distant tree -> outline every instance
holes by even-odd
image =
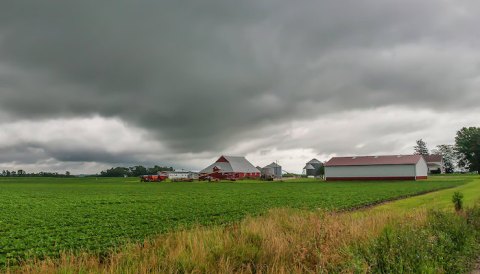
[[[419,155],[429,155],[429,150],[428,150],[426,142],[425,142],[421,139],[416,141],[417,146],[414,146],[414,154]]]
[[[446,173],[453,173],[457,166],[458,158],[458,154],[455,149],[456,148],[452,145],[448,145],[445,144],[441,145],[437,145],[436,149],[432,150],[432,154],[438,155],[442,155],[443,161],[443,167]]]
[[[143,166],[139,165],[137,166],[131,167],[129,168],[132,176],[137,176],[146,175],[148,172],[147,168]]]
[[[457,132],[455,139],[455,146],[456,150],[459,154],[459,158],[458,165],[461,167],[465,167],[471,171],[475,171],[480,174],[480,128],[476,127],[464,127]]]
[[[107,177],[124,177],[124,175],[128,174],[129,170],[128,168],[122,167],[114,167],[116,168],[112,168],[105,171],[101,171],[101,172],[100,176]]]
[[[108,169],[100,172],[100,176],[105,177],[120,177],[131,176],[137,177],[143,175],[154,175],[161,171],[174,171],[173,167],[163,167],[156,165],[154,167],[150,168],[145,167],[141,165],[136,165],[138,166],[126,167],[117,167]]]
[[[26,172],[24,170],[20,169],[17,171],[17,176],[25,176],[26,174]]]
[[[158,172],[167,171],[171,171],[175,170],[171,167],[163,167],[156,165],[154,167],[150,168],[147,169],[147,174],[152,175],[154,175],[158,173]]]
[[[316,176],[320,176],[325,174],[325,168],[323,164],[322,164],[318,170],[317,169]]]
[[[66,171],[65,173],[65,177],[66,175],[67,177],[71,176],[71,173],[68,171]]]

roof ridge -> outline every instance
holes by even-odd
[[[353,156],[333,157],[327,161],[326,166],[345,166],[352,165],[350,166],[363,165],[399,165],[414,164],[418,163],[423,156],[410,154],[405,155],[399,154],[394,155],[380,155],[358,156]]]
[[[423,156],[425,155],[411,154],[390,154],[386,155],[359,155],[341,156],[332,156],[332,158],[346,158],[357,157],[355,158],[364,157],[385,157],[402,156]]]

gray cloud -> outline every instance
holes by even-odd
[[[479,99],[480,54],[478,50],[480,39],[475,36],[480,8],[475,1],[402,1],[396,0],[334,1],[155,1],[115,1],[16,1],[0,4],[0,108],[11,121],[24,120],[46,121],[50,119],[100,116],[120,119],[126,123],[146,130],[149,139],[153,138],[170,149],[169,153],[215,153],[264,133],[263,129],[273,124],[284,125],[298,121],[308,121],[329,114],[335,122],[335,113],[351,110],[365,111],[384,106],[412,107],[440,112],[472,108]],[[109,151],[82,145],[74,148],[41,142],[43,151],[38,157],[52,157],[60,161],[128,162],[137,160],[134,149],[126,151]],[[397,121],[394,132],[412,130],[408,121]],[[24,151],[10,154],[12,159],[22,159]],[[290,143],[288,135],[284,135],[283,143]],[[388,125],[382,134],[392,132]]]
[[[0,148],[0,163],[10,162],[13,158],[15,162],[23,164],[33,164],[40,160],[45,159],[47,156],[41,148],[24,144],[16,144],[12,146]]]

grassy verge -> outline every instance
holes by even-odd
[[[444,190],[430,193],[397,201],[393,203],[387,203],[371,209],[373,211],[397,211],[399,212],[411,210],[412,208],[431,209],[454,210],[451,199],[454,192],[458,191],[466,194],[464,198],[464,204],[467,206],[473,206],[480,198],[480,176],[465,176],[462,178],[470,178],[472,181],[466,184],[461,185],[454,188]],[[449,177],[445,177],[435,177],[436,180],[442,178],[448,181]],[[460,178],[458,174],[455,178]]]
[[[360,262],[360,267],[354,265],[355,272],[359,270],[375,273],[469,273],[474,266],[480,253],[480,206],[477,205],[466,210],[461,215],[450,212],[429,210],[426,216],[426,220],[420,223],[413,223],[401,221],[393,225],[389,224],[382,231],[379,236],[373,238],[369,243],[357,246],[353,252],[354,262]]]
[[[30,261],[19,267],[11,268],[7,272],[38,273],[148,273],[156,272],[165,273],[346,273],[467,273],[478,256],[480,241],[480,206],[474,206],[474,200],[480,197],[480,180],[476,179],[463,186],[393,202],[358,212],[335,213],[322,210],[274,209],[259,217],[249,217],[233,225],[222,227],[202,227],[169,233],[140,244],[128,244],[104,257],[85,254],[63,254],[60,259]],[[465,196],[465,205],[471,207],[460,214],[451,212],[452,205],[451,198],[454,191],[461,191]]]

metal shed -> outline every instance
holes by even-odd
[[[425,159],[420,155],[386,155],[384,156],[362,156],[340,157],[334,157],[325,163],[325,179],[328,181],[343,180],[408,180],[427,179],[427,165]]]

